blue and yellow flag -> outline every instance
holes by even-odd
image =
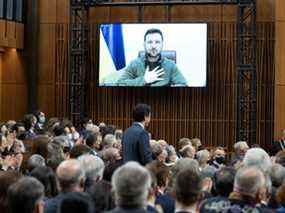
[[[122,25],[120,24],[104,24],[100,26],[100,28],[112,58],[113,62],[117,71],[125,67],[126,65],[125,53],[124,46],[123,34],[122,29]]]

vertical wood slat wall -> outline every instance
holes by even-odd
[[[275,123],[274,128],[275,138],[279,138],[283,135],[281,130],[285,129],[285,118],[284,120],[285,112],[285,71],[284,73],[285,65],[285,39],[284,41],[285,33],[285,11],[284,9],[285,5],[285,1],[281,0],[276,0],[275,19],[276,32],[275,53],[275,65],[276,69],[275,76],[275,98],[274,102],[275,106],[274,119]]]
[[[236,55],[236,8],[232,6],[173,6],[169,7],[160,6],[156,7],[118,7],[114,8],[106,7],[91,9],[90,14],[90,80],[88,87],[88,114],[99,122],[103,121],[124,128],[131,124],[131,111],[135,104],[142,102],[150,104],[153,111],[151,124],[149,129],[155,139],[163,138],[174,145],[180,137],[199,137],[206,146],[222,145],[231,149],[232,145],[235,141],[236,119],[236,75],[235,71]],[[148,22],[187,22],[204,21],[208,22],[208,59],[207,88],[98,88],[98,30],[97,23],[104,22],[139,22],[137,21]],[[274,98],[274,21],[259,20],[257,24],[257,64],[258,86],[257,137],[257,143],[266,146],[273,140]],[[68,23],[53,23],[54,46],[46,46],[55,54],[51,61],[55,61],[55,68],[50,70],[54,82],[49,90],[48,95],[40,100],[40,105],[45,108],[49,116],[66,116],[68,111],[68,36]],[[49,101],[52,105],[46,106],[44,101]]]

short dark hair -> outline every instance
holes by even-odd
[[[114,172],[115,172],[116,168],[117,170],[121,165],[115,162],[111,162],[107,164],[103,172],[103,180],[110,182],[111,182],[112,177]]]
[[[97,135],[99,134],[94,133],[91,131],[87,131],[86,136],[86,144],[87,146],[92,147],[93,145],[94,144],[95,144],[97,140]]]
[[[217,195],[228,197],[229,195],[233,190],[234,180],[236,172],[236,171],[234,168],[230,167],[224,167],[214,173],[214,192],[218,194]]]
[[[39,110],[35,110],[33,113],[34,117],[35,116],[38,120],[41,114],[41,111]]]
[[[106,126],[102,126],[100,129],[100,132],[102,136],[102,139],[104,139],[104,137],[108,134],[112,134],[114,135],[116,128],[116,126],[112,125],[104,125]]]
[[[11,130],[14,131],[18,132],[19,131],[19,127],[25,127],[24,124],[25,123],[19,122],[18,122],[12,126]]]
[[[88,117],[84,117],[81,121],[80,123],[81,127],[81,128],[85,128],[86,125],[91,121],[92,121],[92,118]]]
[[[164,39],[163,36],[162,32],[161,31],[161,30],[154,28],[150,28],[152,29],[148,29],[144,35],[144,42],[146,40],[146,36],[149,34],[152,34],[157,33],[161,35],[162,41]]]
[[[202,178],[200,173],[196,172],[193,171],[189,169],[185,169],[178,173],[175,183],[175,188],[176,200],[181,203],[187,206],[189,206],[195,203],[198,199],[202,189]]]
[[[151,111],[151,109],[149,105],[145,104],[140,104],[136,105],[133,111],[133,117],[134,121],[139,122],[140,122],[144,121],[145,117],[150,115]]]
[[[55,136],[59,136],[64,134],[65,133],[64,126],[62,125],[59,125],[55,126],[55,127],[53,131]]]
[[[39,202],[39,200],[43,198],[44,194],[44,186],[36,179],[32,177],[23,177],[15,183],[9,187],[8,194],[8,200],[10,213],[19,213],[17,212],[25,213],[29,213],[33,212],[36,206],[37,202]]]
[[[93,213],[94,211],[94,205],[92,199],[87,193],[81,192],[71,192],[64,194],[64,195],[59,205],[58,212],[65,213],[75,213],[79,212],[86,213]]]
[[[90,119],[91,120],[93,119],[89,117],[84,117],[81,122],[82,124],[86,124],[89,123]]]
[[[24,125],[24,126],[27,132],[32,126],[32,124],[33,118],[36,117],[32,114],[26,114],[24,117],[23,121]]]

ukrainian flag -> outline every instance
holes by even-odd
[[[102,33],[113,61],[116,70],[119,70],[125,67],[126,65],[125,53],[124,46],[123,34],[122,29],[122,25],[120,24],[104,24],[100,26],[100,28]]]

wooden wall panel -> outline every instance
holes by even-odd
[[[283,85],[276,85],[275,88],[275,126],[275,137],[278,138],[282,136],[281,131],[283,128],[284,130],[285,123],[283,118],[285,117],[285,109],[284,111],[285,105],[285,86]]]
[[[276,73],[275,83],[278,85],[284,85],[285,83],[285,71],[284,73],[285,67],[285,58],[284,47],[285,43],[284,39],[285,33],[285,20],[283,21],[281,20],[276,22],[276,63],[276,67],[278,70]]]
[[[2,75],[2,82],[11,83],[17,83],[24,84],[26,81],[25,71],[23,69],[24,65],[24,61],[22,55],[23,54],[19,51],[16,51],[16,49],[6,49],[4,53],[2,55],[2,66],[3,70]]]
[[[20,23],[16,23],[16,47],[20,49],[23,49],[24,47],[24,24]]]
[[[283,8],[284,8],[284,1],[280,0],[276,0],[275,3],[276,1],[275,6],[276,4],[275,11],[275,20],[278,21],[284,21],[285,19],[285,12]]]
[[[206,21],[209,23],[208,60],[208,84],[207,88],[186,89],[170,88],[157,88],[153,89],[145,88],[96,88],[96,84],[91,84],[90,101],[93,105],[90,109],[93,117],[99,121],[103,121],[116,124],[125,128],[131,123],[131,110],[134,105],[139,102],[145,102],[150,104],[154,111],[150,130],[155,138],[165,138],[171,143],[175,144],[178,138],[185,136],[190,137],[199,137],[208,145],[224,145],[230,148],[235,139],[236,107],[235,109],[236,97],[236,83],[235,72],[236,44],[235,40],[236,28],[235,22],[237,9],[233,6],[172,6],[170,12],[170,19],[167,15],[167,8],[158,10],[156,15],[152,15],[154,10],[143,7],[143,22],[148,22],[155,21],[163,22],[163,17],[174,22],[181,22]],[[274,34],[268,34],[268,31],[274,31],[274,26],[269,16],[270,23],[258,22],[258,59],[259,81],[258,90],[259,98],[258,121],[258,143],[266,147],[267,141],[272,139],[273,116],[273,102],[272,98],[273,90],[274,68],[273,64]],[[97,48],[96,44],[92,43],[91,65],[96,71],[96,52],[92,50]],[[97,82],[97,75],[95,70],[93,82]],[[264,18],[270,13],[259,15]],[[92,34],[91,39],[95,41],[94,34]],[[133,13],[129,21],[133,21]],[[92,27],[96,30],[96,25]]]
[[[11,21],[4,20],[0,20],[0,47],[11,48],[23,49],[24,47],[24,24],[22,23],[18,23]]]
[[[109,22],[136,22],[138,17],[138,7],[135,7],[127,6],[125,7],[115,7],[110,9],[109,20]]]
[[[275,138],[278,138],[282,136],[281,134],[281,130],[285,128],[285,121],[284,117],[285,113],[284,103],[285,93],[285,76],[284,72],[285,66],[285,39],[284,41],[285,35],[285,11],[284,9],[285,5],[285,1],[280,0],[276,0],[276,14],[275,18],[276,20],[275,24],[276,28],[276,37],[275,52],[276,56],[275,63],[276,68],[275,79],[275,107],[274,118],[275,116],[274,134]]]
[[[0,121],[6,121],[10,119],[21,119],[27,111],[27,84],[23,54],[21,51],[17,51],[14,49],[7,49],[2,53],[0,54],[1,60],[0,67],[0,94],[1,98],[0,103]]]
[[[47,113],[47,116],[51,116],[54,115],[56,105],[53,98],[55,94],[55,89],[54,85],[50,84],[44,84],[46,85],[40,84],[38,87],[38,92],[39,110],[40,108],[43,112]]]
[[[16,48],[16,23],[11,21],[7,21],[7,31],[8,45],[9,47]]]
[[[24,48],[24,24],[4,20],[0,20],[0,86],[0,122],[5,121],[9,119],[20,119],[27,110],[26,102],[27,96],[27,85],[24,60],[24,55],[22,50],[19,50]],[[17,52],[16,47],[18,50]]]
[[[2,67],[3,61],[2,63],[3,59],[2,60],[3,56],[3,52],[0,52],[0,94],[2,94],[2,83],[3,69],[3,65]],[[3,100],[2,95],[0,95],[0,120],[1,122],[2,118],[1,114],[3,106],[2,102],[3,104],[2,98]]]
[[[144,6],[146,7],[142,7],[142,16],[138,18],[142,19],[143,22],[164,22],[169,19],[169,15],[168,8],[164,6]]]
[[[39,4],[38,2],[39,7],[38,12],[39,18],[39,22],[42,23],[56,23],[57,21],[57,2],[59,2],[59,0],[39,0]],[[65,8],[60,8],[60,12],[61,11]],[[66,1],[68,0],[64,0]]]
[[[60,113],[60,115],[64,117],[68,117],[69,111],[69,90],[69,83],[68,85],[69,79],[68,71],[69,55],[69,49],[68,43],[69,45],[69,30],[67,25],[65,24],[57,24],[56,27],[56,58],[55,81],[55,92],[56,110],[56,114]]]
[[[175,22],[175,21],[179,22],[184,21],[188,21],[195,22],[195,21],[199,22],[203,21],[214,22],[220,21],[221,17],[221,10],[222,6],[218,5],[202,5],[204,6],[198,5],[186,5],[182,6],[181,5],[177,6],[173,6],[171,9],[171,20]]]
[[[5,23],[8,23],[4,20],[0,20],[0,46],[3,47],[7,47],[8,45],[7,33],[5,32],[7,32],[6,27],[7,29],[7,24]]]
[[[71,1],[61,0],[57,0],[56,5],[56,23],[69,23],[69,2]]]
[[[93,20],[94,22],[101,23],[107,22],[109,21],[110,13],[110,8],[108,7],[92,7],[94,8],[90,8],[89,12],[89,16],[90,20]]]
[[[56,42],[55,38],[56,34],[56,28],[55,24],[41,24],[39,28],[39,45],[38,50],[39,56],[38,54],[39,77],[38,82],[39,80],[39,84],[52,84],[54,81],[54,75],[56,67]]]
[[[150,104],[153,110],[153,118],[149,129],[154,138],[163,138],[174,145],[180,137],[200,137],[207,146],[223,145],[230,148],[235,141],[236,117],[236,76],[235,72],[236,60],[236,6],[195,5],[181,6],[129,7],[104,7],[92,8],[89,15],[90,19],[90,67],[87,97],[88,107],[87,113],[97,121],[102,121],[125,128],[131,123],[131,111],[137,102],[144,102]],[[187,22],[204,21],[208,22],[209,37],[208,44],[208,76],[206,88],[98,88],[98,30],[97,23],[108,22],[140,22]],[[42,35],[39,43],[44,42],[40,48],[40,54],[44,55],[44,51],[51,54],[47,64],[54,63],[42,69],[52,73],[48,74],[40,70],[42,82],[39,94],[41,94],[40,103],[43,107],[47,103],[55,107],[46,107],[48,116],[66,116],[68,109],[68,25],[64,16],[58,12],[68,4],[62,0],[46,2],[40,2],[47,7],[56,6],[56,14],[52,13],[40,12],[43,16],[41,23],[42,31],[53,35],[50,39]],[[257,48],[258,90],[258,118],[257,122],[258,130],[257,143],[266,146],[273,137],[274,72],[274,44],[275,40],[274,29],[274,5],[271,0],[263,0],[258,3],[258,22],[257,26],[258,36]],[[45,78],[47,81],[54,79],[49,85],[44,85]],[[42,57],[41,63],[46,63]],[[49,23],[48,27],[43,25]]]
[[[275,5],[278,0],[258,0],[257,2],[256,0],[257,8],[257,22],[274,22],[275,18]]]
[[[69,1],[65,0],[50,0],[52,1],[41,0],[39,3],[39,45],[38,49],[39,55],[38,67],[39,65],[38,84],[38,104],[40,109],[47,113],[48,116],[57,116],[60,111],[60,116],[66,116],[68,112],[66,105],[68,97],[67,92],[68,85],[67,84],[68,79],[66,78],[68,74],[68,39],[69,5]]]
[[[27,113],[27,106],[26,108],[27,102],[27,86],[26,84],[12,83],[3,83],[2,86],[2,100],[1,119],[2,121],[6,121],[12,119],[19,120],[23,118],[23,115]]]
[[[257,43],[257,90],[258,96],[257,103],[257,141],[262,142],[264,146],[270,146],[274,135],[273,131],[274,119],[274,75],[274,43],[275,37],[274,24],[266,22],[260,22],[257,29],[257,34],[258,38]]]
[[[39,28],[39,35],[38,58],[38,106],[40,110],[42,110],[48,114],[54,114],[55,110],[54,92],[55,86],[55,71],[56,67],[55,38],[55,24],[41,24]]]
[[[224,5],[223,4],[221,13],[221,18],[223,22],[236,22],[237,14],[237,7],[234,5]]]
[[[4,121],[10,120],[12,119],[19,120],[23,118],[23,115],[27,113],[27,86],[26,84],[12,83],[3,83],[2,86],[2,93],[1,95],[3,96],[1,106],[2,104],[1,116],[1,120]]]

